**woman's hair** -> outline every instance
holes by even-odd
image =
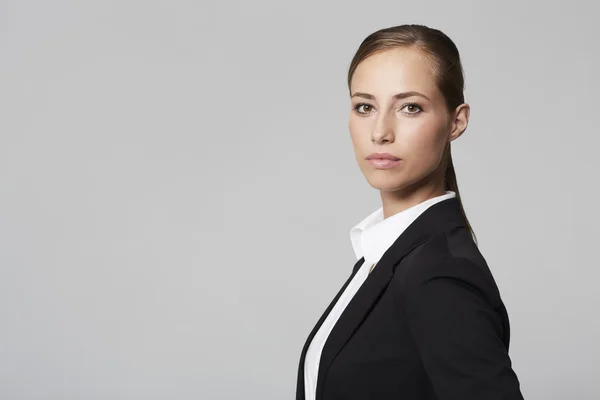
[[[439,30],[416,24],[410,24],[386,28],[377,31],[366,37],[359,47],[351,62],[348,73],[348,87],[350,91],[352,77],[360,62],[375,53],[400,47],[411,47],[416,48],[424,52],[432,62],[437,86],[443,95],[449,112],[453,112],[455,108],[464,102],[464,77],[458,49],[452,40]],[[476,244],[477,239],[465,213],[461,199],[451,155],[450,142],[448,142],[441,162],[445,164],[444,186],[446,190],[454,191],[456,195],[464,221]]]

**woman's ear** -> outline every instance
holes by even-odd
[[[449,137],[449,141],[452,141],[459,137],[467,129],[470,113],[470,107],[467,103],[463,103],[456,108],[453,119],[451,122],[451,129]]]

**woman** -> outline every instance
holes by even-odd
[[[370,185],[380,191],[382,206],[359,223],[350,232],[353,246],[358,260],[350,276],[309,335],[301,354],[297,384],[297,400],[512,400],[523,399],[519,382],[508,355],[510,332],[508,315],[493,277],[476,244],[476,239],[462,207],[450,152],[450,144],[467,129],[470,109],[463,96],[464,79],[458,50],[453,42],[441,31],[418,25],[403,25],[376,31],[363,41],[350,65],[348,79],[351,106],[349,129],[358,166]]]

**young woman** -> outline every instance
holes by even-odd
[[[380,191],[382,206],[349,231],[357,260],[350,276],[310,333],[301,353],[296,394],[297,400],[523,400],[519,383],[508,354],[510,333],[509,318],[493,276],[477,246],[476,239],[462,207],[449,145],[467,129],[470,109],[463,96],[464,79],[458,50],[452,40],[438,30],[419,25],[404,25],[380,30],[368,36],[360,46],[350,65],[348,83],[351,105],[349,128],[357,163],[369,184]]]

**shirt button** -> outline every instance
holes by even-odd
[[[373,263],[370,268],[369,273],[371,273],[373,269],[376,264],[377,263]]]

